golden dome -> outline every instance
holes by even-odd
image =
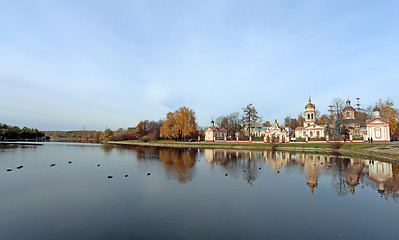
[[[314,108],[316,106],[309,101],[309,103],[304,107],[306,108],[310,108],[310,107]]]
[[[309,100],[308,104],[304,107],[307,108],[311,108],[309,107],[315,108],[315,105],[311,103],[311,99],[310,92],[309,93]]]

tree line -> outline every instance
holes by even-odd
[[[26,127],[20,128],[17,126],[12,126],[5,124],[0,123],[0,141],[13,140],[32,139],[36,139],[45,137],[45,134],[37,129],[29,128]]]
[[[184,140],[186,141],[194,139],[198,137],[199,133],[194,110],[187,107],[181,107],[174,112],[167,113],[165,120],[154,121],[146,120],[142,120],[134,127],[130,127],[126,129],[120,128],[114,131],[107,127],[104,131],[89,131],[85,130],[77,131],[45,131],[46,135],[50,136],[54,139],[63,139],[89,141],[108,141],[131,140],[151,141],[165,139],[180,140]]]
[[[120,128],[114,131],[108,128],[103,131],[74,131],[64,132],[60,131],[46,132],[46,135],[54,137],[68,137],[86,140],[102,141],[111,140],[131,140],[152,141],[165,139],[170,140],[184,140],[182,141],[196,140],[198,136],[203,137],[206,129],[198,127],[194,110],[184,106],[173,112],[167,113],[164,119],[159,121],[143,120],[138,123],[135,127],[130,127],[126,129]],[[235,137],[237,133],[241,136],[253,136],[253,127],[269,127],[272,125],[270,121],[264,121],[252,104],[249,104],[242,108],[242,112],[234,112],[224,116],[220,116],[215,119],[215,125],[220,128],[224,128],[228,131],[228,136]],[[338,129],[336,127],[337,120],[343,120],[342,111],[345,106],[345,101],[340,98],[334,98],[331,102],[329,112],[322,114],[316,109],[316,124],[328,126],[326,131],[345,133],[345,126]],[[385,100],[380,99],[376,105],[381,109],[381,117],[389,120],[390,124],[391,137],[394,139],[399,139],[399,111],[394,106],[392,99],[388,98]],[[373,110],[375,106],[367,106],[363,108],[356,104],[355,110],[355,118],[364,123],[368,119],[373,117]],[[295,117],[287,116],[284,120],[283,126],[293,130],[303,125],[305,120],[303,111]]]

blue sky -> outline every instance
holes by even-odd
[[[0,14],[0,122],[13,125],[33,127],[43,130],[103,129],[134,126],[141,120],[158,120],[165,117],[166,113],[184,106],[192,108],[196,113],[199,126],[208,126],[211,118],[239,111],[249,103],[254,105],[264,120],[273,121],[276,117],[281,123],[287,115],[295,116],[305,108],[310,87],[313,101],[321,113],[327,112],[329,103],[336,97],[345,99],[349,96],[354,104],[357,96],[363,105],[373,105],[378,99],[390,97],[399,105],[399,26],[399,1],[295,1],[171,1],[18,1],[1,1]]]

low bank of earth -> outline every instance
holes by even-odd
[[[154,141],[146,142],[131,140],[126,141],[108,141],[109,144],[122,144],[127,145],[150,146],[167,147],[190,148],[202,148],[225,149],[257,150],[268,150],[297,151],[324,152],[338,152],[347,155],[351,155],[351,154],[388,161],[399,162],[399,142],[379,143],[375,143],[371,144],[367,143],[347,143],[343,144],[327,143],[275,143],[277,144],[259,142],[247,143],[220,143],[198,142],[189,142],[167,141],[168,140],[160,141]]]

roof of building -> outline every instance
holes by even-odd
[[[345,124],[355,123],[356,124],[361,124],[361,121],[360,121],[356,119],[343,119],[339,121],[340,123]]]
[[[313,108],[316,106],[309,101],[309,103],[304,107],[306,108],[313,107]]]
[[[383,118],[373,118],[371,119],[366,119],[365,123],[366,121],[366,124],[368,124],[373,121],[377,119],[381,120],[387,123],[391,122],[387,119]]]
[[[381,110],[377,107],[379,106],[374,106],[376,107],[372,110],[375,111],[379,111]]]
[[[298,127],[294,130],[297,131],[308,130],[312,130],[316,128],[324,128],[325,130],[325,125],[321,125],[313,124],[314,125],[303,127]]]
[[[343,110],[343,111],[352,110],[354,111],[355,109],[351,106],[346,106]]]
[[[209,130],[216,131],[227,132],[227,130],[223,128],[219,128],[212,126],[210,127],[209,127],[205,130],[211,129]]]
[[[354,111],[355,110],[351,105],[351,101],[348,99],[346,102],[346,106],[347,107],[343,108],[343,111],[351,110]]]

